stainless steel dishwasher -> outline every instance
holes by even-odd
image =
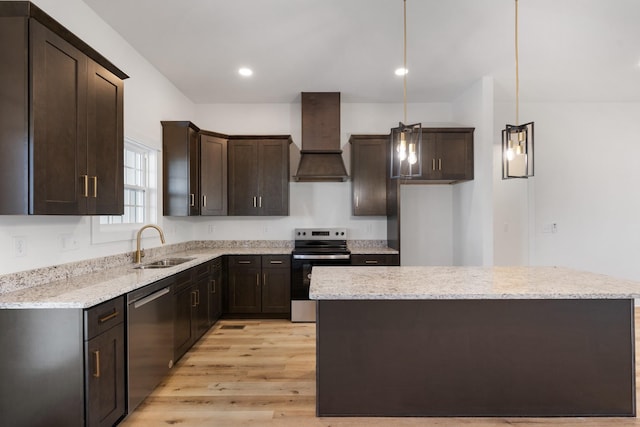
[[[127,294],[128,314],[127,330],[128,338],[128,410],[129,414],[149,395],[173,366],[173,339],[174,305],[172,288],[173,278],[167,278],[134,291]]]

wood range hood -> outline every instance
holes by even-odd
[[[342,156],[340,140],[340,92],[301,92],[302,114],[302,143],[301,156],[297,172],[294,177],[296,181],[309,182],[337,182],[346,181],[348,177]]]

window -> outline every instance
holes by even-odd
[[[101,224],[142,224],[146,222],[148,217],[147,212],[149,203],[148,198],[147,184],[149,180],[149,150],[131,143],[126,143],[124,150],[124,215],[120,216],[103,216],[99,219]]]
[[[96,243],[123,240],[129,240],[131,236],[131,230],[137,230],[142,224],[156,222],[157,216],[156,212],[157,198],[157,164],[158,158],[156,150],[125,137],[124,150],[124,214],[119,216],[100,216],[92,220],[92,242]]]

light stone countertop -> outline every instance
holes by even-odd
[[[627,299],[640,297],[640,283],[632,281],[617,279],[604,275],[557,267],[313,267],[309,298],[317,300],[355,300],[476,299]]]
[[[124,294],[213,259],[225,255],[288,255],[292,252],[290,248],[254,247],[250,248],[224,248],[192,250],[168,254],[158,258],[175,257],[187,257],[193,259],[177,266],[157,269],[135,269],[133,264],[129,264],[67,279],[57,281],[42,285],[0,294],[0,309],[61,308],[88,308]],[[144,259],[145,263],[154,261],[154,259]]]

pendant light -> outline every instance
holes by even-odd
[[[507,124],[504,130],[502,130],[502,179],[521,178],[526,178],[534,176],[534,123],[530,122],[522,125],[511,125]],[[519,121],[519,79],[518,46],[518,0],[515,0],[515,51],[516,89],[515,93],[516,97],[516,111],[515,118],[517,124]]]
[[[412,178],[421,176],[421,150],[422,128],[420,123],[409,125],[400,122],[398,127],[391,129],[390,138],[390,153],[391,165],[390,170],[391,178]],[[403,27],[404,31],[403,36],[403,93],[404,115],[404,122],[407,122],[407,61],[406,0],[403,0],[404,22]]]

